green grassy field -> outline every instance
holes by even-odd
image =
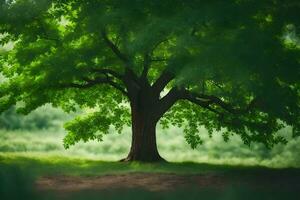
[[[233,136],[229,142],[225,143],[219,133],[215,133],[212,138],[208,137],[204,129],[200,130],[205,143],[192,150],[185,140],[181,130],[173,127],[169,130],[162,130],[158,127],[158,136],[157,138],[159,150],[162,156],[169,161],[176,162],[195,162],[216,164],[243,165],[254,166],[256,165],[279,168],[286,167],[300,167],[300,138],[291,141],[286,145],[278,145],[270,150],[259,144],[254,144],[249,147],[243,144],[240,138]],[[62,156],[76,158],[81,158],[108,161],[116,161],[125,157],[129,151],[130,143],[130,129],[126,128],[122,134],[111,133],[105,136],[103,142],[92,141],[85,143],[81,142],[67,150],[63,148],[63,138],[66,133],[62,130],[15,131],[8,131],[0,130],[0,153],[5,154],[23,155],[30,156]],[[288,132],[290,130],[286,129],[282,131]]]
[[[2,199],[72,199],[76,200],[83,199],[182,199],[248,199],[297,199],[300,187],[299,183],[300,177],[300,170],[292,168],[280,169],[273,169],[255,166],[250,167],[191,163],[158,163],[154,164],[134,163],[107,162],[83,159],[77,159],[68,157],[48,156],[24,156],[9,154],[0,154],[0,192]],[[141,188],[95,191],[86,190],[62,196],[52,191],[40,193],[35,191],[34,183],[37,178],[47,176],[97,177],[106,175],[131,174],[136,173],[150,173],[154,176],[158,174],[177,174],[183,176],[194,175],[220,177],[226,181],[226,186],[222,189],[198,187],[180,188],[170,191],[152,192]]]
[[[158,145],[161,155],[170,162],[151,164],[133,162],[129,163],[116,162],[127,155],[130,145],[130,128],[125,129],[124,133],[119,135],[112,130],[110,134],[106,135],[103,142],[92,141],[85,143],[81,142],[68,149],[63,149],[63,138],[66,133],[61,129],[55,129],[28,131],[22,130],[10,131],[0,130],[0,199],[6,200],[22,199],[26,200],[63,199],[81,200],[86,199],[164,199],[168,200],[197,199],[227,200],[238,199],[260,199],[265,200],[298,199],[300,188],[299,182],[300,178],[300,139],[292,140],[286,145],[277,145],[271,150],[266,149],[263,145],[255,144],[249,147],[243,144],[238,137],[233,136],[228,143],[224,142],[220,133],[215,133],[212,138],[208,137],[205,129],[199,130],[205,143],[193,150],[188,146],[180,129],[172,128],[167,131],[158,128]],[[81,181],[108,176],[134,175],[136,174],[144,174],[149,177],[159,177],[159,174],[166,175],[175,175],[181,177],[199,176],[208,180],[208,184],[200,187],[196,184],[184,188],[180,187],[165,191],[151,191],[146,188],[126,188],[95,190],[84,190],[68,192],[46,191],[41,192],[36,187],[36,182],[43,177],[77,177]],[[222,188],[217,187],[219,178],[223,184]],[[290,132],[288,128],[283,130],[283,134]],[[68,186],[69,182],[63,183]]]

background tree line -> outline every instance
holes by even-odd
[[[62,123],[66,121],[71,116],[58,109],[53,108],[49,105],[43,107],[38,109],[30,114],[26,116],[17,113],[15,107],[11,107],[11,108],[0,115],[0,129],[13,130],[30,130],[53,129],[59,129],[62,127]]]

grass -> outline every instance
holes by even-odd
[[[223,165],[198,164],[185,162],[181,163],[145,163],[133,162],[129,163],[119,162],[112,162],[91,160],[74,158],[67,157],[51,156],[22,156],[18,154],[0,154],[0,165],[13,166],[18,166],[22,171],[29,172],[29,171],[36,176],[55,175],[87,176],[97,176],[109,174],[132,173],[165,173],[188,174],[195,174],[208,173],[211,171],[217,172],[223,171],[230,168]],[[237,168],[243,168],[242,166]]]
[[[204,144],[193,150],[187,145],[180,129],[174,128],[168,131],[158,130],[158,143],[160,154],[170,162],[168,163],[128,163],[114,162],[126,156],[129,150],[130,142],[130,130],[126,129],[123,135],[113,134],[106,135],[101,143],[93,141],[86,143],[81,142],[67,150],[63,149],[62,140],[65,134],[63,131],[48,130],[31,132],[27,131],[0,131],[0,200],[50,200],[54,199],[79,200],[92,200],[101,199],[110,200],[128,199],[132,200],[139,199],[178,200],[187,199],[224,200],[247,199],[266,200],[299,199],[300,161],[300,139],[291,140],[286,146],[279,145],[270,150],[265,149],[262,145],[252,145],[250,148],[244,145],[238,137],[232,137],[229,143],[225,143],[217,132],[211,139],[207,137],[205,130],[201,130],[201,135],[204,140]],[[151,192],[141,188],[100,191],[84,191],[65,196],[51,192],[41,194],[35,191],[35,180],[42,176],[66,176],[87,177],[108,175],[129,174],[132,173],[152,173],[175,174],[183,176],[198,175],[220,176],[235,183],[228,186],[220,191],[215,188],[193,188],[177,189],[171,192]],[[264,184],[267,186],[258,188],[254,186]],[[250,183],[250,187],[243,183]]]
[[[185,141],[180,129],[172,128],[167,131],[162,130],[158,128],[158,134],[157,138],[159,150],[162,156],[169,161],[174,162],[191,162],[207,163],[223,165],[241,165],[254,166],[258,165],[276,168],[289,167],[300,167],[300,158],[298,154],[300,151],[300,138],[292,140],[286,145],[277,145],[271,150],[266,149],[265,147],[259,144],[255,144],[250,147],[244,145],[238,137],[232,137],[230,141],[226,144],[222,139],[221,134],[215,133],[212,138],[208,138],[205,130],[199,130],[205,143],[195,149],[191,149]],[[80,142],[74,146],[67,150],[63,148],[63,138],[66,132],[50,130],[29,132],[31,131],[0,131],[0,153],[7,154],[34,156],[62,156],[76,158],[83,158],[96,160],[113,161],[117,161],[126,156],[129,150],[130,142],[130,130],[126,129],[123,134],[118,134],[112,133],[105,136],[103,142],[90,141],[86,143]]]
[[[82,176],[99,176],[109,174],[136,173],[168,173],[185,175],[200,174],[208,174],[210,173],[222,175],[238,176],[242,174],[244,175],[256,173],[285,173],[289,172],[294,173],[300,173],[300,169],[294,168],[290,168],[276,169],[259,166],[227,165],[217,165],[205,163],[182,162],[174,163],[170,162],[166,163],[148,163],[132,162],[128,163],[120,162],[112,162],[83,159],[79,159],[67,157],[51,156],[21,156],[17,154],[0,154],[0,166],[4,166],[17,167],[25,172],[29,172],[36,176],[59,175]]]
[[[177,200],[188,199],[198,199],[201,197],[204,199],[228,200],[241,199],[276,199],[296,199],[299,192],[300,169],[292,168],[277,169],[258,166],[243,166],[217,165],[202,163],[183,162],[179,163],[134,163],[109,162],[94,160],[73,158],[62,156],[26,155],[2,153],[0,156],[0,199],[6,200],[23,199],[33,200],[38,199],[60,199],[60,198],[73,200],[90,199],[164,199],[169,200],[173,199]],[[225,189],[219,190],[208,188],[201,189],[193,188],[178,189],[171,192],[150,192],[139,188],[122,190],[100,191],[84,191],[63,197],[51,192],[42,194],[34,192],[34,180],[41,176],[84,176],[88,177],[93,176],[101,176],[109,174],[127,174],[129,173],[169,173],[181,175],[207,175],[222,176],[237,183],[233,185],[229,185]],[[241,182],[247,182],[253,185],[267,180],[271,182],[279,180],[285,182],[282,185],[268,186],[262,188],[248,187],[238,184]]]

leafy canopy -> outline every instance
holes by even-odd
[[[299,84],[300,70],[299,43],[297,35],[300,23],[300,1],[267,0],[263,1],[245,0],[192,0],[188,1],[170,0],[158,1],[122,0],[0,0],[0,21],[1,45],[13,42],[13,48],[9,51],[1,51],[0,69],[5,79],[0,85],[0,113],[17,103],[19,112],[26,114],[48,102],[67,111],[75,110],[77,106],[93,108],[95,112],[76,119],[65,126],[69,132],[65,139],[66,148],[79,140],[102,139],[102,134],[107,133],[111,125],[121,132],[123,126],[130,124],[128,88],[122,77],[130,70],[139,85],[141,76],[151,87],[163,79],[163,87],[159,89],[161,102],[168,102],[161,123],[165,129],[170,125],[184,126],[186,140],[193,148],[202,142],[198,132],[198,127],[205,126],[211,134],[214,130],[222,131],[225,141],[234,133],[239,134],[245,143],[249,145],[252,141],[264,143],[268,147],[280,142],[285,142],[284,138],[274,134],[285,125],[293,126],[293,136],[298,136],[300,127]]]

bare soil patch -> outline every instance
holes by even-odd
[[[45,191],[70,192],[76,192],[86,190],[108,190],[121,188],[126,189],[139,188],[151,191],[164,191],[173,190],[179,188],[183,188],[193,186],[193,187],[202,188],[212,187],[213,188],[222,188],[226,186],[227,182],[224,177],[213,175],[186,175],[164,174],[149,174],[140,173],[136,174],[110,175],[99,176],[95,177],[86,177],[64,176],[53,176],[43,177],[39,178],[36,182],[36,186],[39,191]]]

